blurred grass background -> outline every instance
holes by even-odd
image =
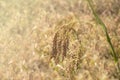
[[[115,65],[113,60],[109,54],[110,50],[104,34],[99,25],[97,24],[89,7],[87,1],[83,0],[43,0],[10,0],[12,1],[6,0],[0,0],[0,80],[56,80],[119,80],[120,78],[120,74],[117,69]],[[75,16],[75,17],[78,21],[76,26],[74,28],[77,32],[81,41],[82,49],[81,47],[82,53],[81,60],[79,63],[80,66],[79,69],[76,69],[76,54],[78,50],[78,43],[77,41],[72,39],[70,44],[70,48],[64,61],[57,65],[56,65],[51,61],[48,65],[49,56],[51,52],[52,46],[52,42],[56,29],[57,22],[58,23],[65,18],[67,18],[67,16],[71,16],[71,14]],[[120,55],[120,0],[94,0],[94,7],[97,13],[106,25],[116,52]],[[74,71],[74,73],[72,72],[70,71]]]

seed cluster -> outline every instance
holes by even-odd
[[[54,37],[53,40],[52,54],[51,58],[54,57],[56,62],[58,62],[59,58],[59,56],[62,56],[62,61],[66,55],[68,49],[69,43],[69,37],[67,33],[69,33],[65,30],[61,31],[56,32]]]
[[[75,31],[73,28],[74,25],[75,27],[76,22],[74,18],[70,16],[71,17],[68,17],[59,22],[57,26],[58,27],[57,31],[54,36],[53,40],[52,53],[51,58],[54,58],[56,62],[57,64],[61,58],[62,62],[66,56],[69,46],[70,38],[70,36],[73,31],[74,30]]]

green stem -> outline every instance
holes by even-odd
[[[93,14],[95,17],[95,18],[99,24],[100,24],[104,31],[107,39],[107,41],[109,44],[112,51],[111,55],[114,57],[114,61],[117,62],[118,62],[118,58],[113,46],[109,35],[107,31],[107,29],[104,23],[99,17],[93,8],[92,1],[93,0],[87,0],[91,9]]]

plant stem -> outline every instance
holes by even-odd
[[[119,62],[118,61],[117,53],[116,53],[111,41],[110,37],[107,31],[106,25],[104,23],[99,17],[93,8],[93,5],[92,0],[87,0],[90,7],[94,16],[95,16],[96,21],[100,24],[105,33],[107,41],[109,44],[112,51],[111,55],[113,56],[115,62]]]

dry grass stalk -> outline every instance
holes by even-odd
[[[53,40],[53,43],[52,54],[53,52],[52,57],[55,57],[57,54],[57,45],[56,47],[57,43],[58,33],[56,33]]]

